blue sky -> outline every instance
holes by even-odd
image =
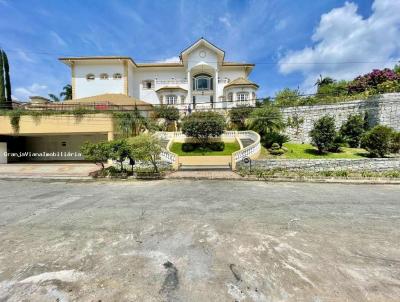
[[[256,67],[249,78],[260,84],[259,96],[268,96],[285,87],[300,87],[303,92],[311,92],[313,83],[319,74],[348,79],[359,73],[386,66],[393,66],[400,56],[400,0],[355,0],[347,2],[336,0],[312,1],[305,0],[245,1],[191,1],[187,0],[175,1],[106,1],[78,0],[64,1],[44,0],[30,1],[0,0],[0,47],[6,50],[10,59],[13,95],[21,100],[26,100],[29,95],[45,95],[60,92],[62,86],[70,82],[70,73],[68,68],[56,59],[62,56],[110,55],[128,55],[138,62],[163,60],[176,57],[182,50],[202,36],[226,51],[226,60],[256,62]]]

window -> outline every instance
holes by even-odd
[[[113,79],[121,79],[122,77],[123,76],[119,73],[115,73],[113,76]]]
[[[252,92],[252,100],[255,100],[256,99],[256,95],[255,92]]]
[[[229,93],[228,94],[228,101],[232,102],[233,100],[233,93],[231,92]]]
[[[154,84],[152,80],[147,80],[143,81],[143,88],[146,89],[152,89],[154,86]]]
[[[198,74],[200,75],[196,75],[193,80],[193,89],[196,90],[213,90],[213,79],[210,75],[206,74]]]
[[[177,96],[175,95],[168,95],[166,98],[167,104],[169,105],[173,105],[177,103]]]
[[[88,81],[93,80],[95,79],[95,75],[93,74],[88,74],[87,73],[86,78]]]
[[[239,92],[241,93],[237,93],[237,100],[240,101],[248,101],[249,97],[249,94],[246,92]]]
[[[109,78],[108,74],[107,73],[104,73],[100,74],[100,79],[103,80],[108,80]]]

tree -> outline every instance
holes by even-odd
[[[350,115],[345,123],[341,126],[340,130],[340,134],[347,143],[348,143],[350,147],[354,148],[358,148],[360,144],[361,138],[364,132],[365,132],[364,127],[364,120],[362,115]]]
[[[2,50],[4,68],[4,72],[5,88],[5,92],[7,107],[10,108],[12,107],[11,85],[11,83],[9,73],[9,65],[7,56],[5,52],[3,51]]]
[[[61,99],[57,96],[53,94],[49,94],[50,99],[54,102],[59,102],[60,100]]]
[[[109,153],[110,158],[116,161],[120,164],[120,170],[122,171],[124,170],[123,163],[126,159],[130,157],[131,152],[130,147],[125,139],[121,139],[120,140],[116,140],[109,142],[110,148],[110,155]]]
[[[63,91],[60,93],[60,97],[64,99],[62,100],[71,100],[72,98],[72,86],[69,84],[68,84],[63,87]]]
[[[312,144],[317,147],[319,152],[323,153],[335,148],[335,139],[337,135],[335,127],[335,121],[333,117],[329,116],[324,116],[316,121],[313,128],[310,132],[310,136],[312,139]]]
[[[161,106],[155,108],[155,112],[156,118],[161,118],[165,119],[166,123],[164,130],[168,129],[168,126],[172,123],[178,120],[179,120],[179,111],[176,107],[172,106],[161,105]]]
[[[209,142],[209,137],[219,137],[223,133],[225,125],[225,121],[222,115],[211,111],[206,112],[195,112],[188,116],[183,119],[182,126],[182,131],[186,136],[195,138],[204,148]]]
[[[246,123],[245,125],[246,120],[254,109],[252,107],[246,106],[238,106],[236,107],[231,109],[229,112],[230,121],[234,124],[236,129],[239,130],[245,130],[246,128]]]
[[[319,80],[318,78],[315,84],[313,85],[316,86],[319,88],[323,86],[330,85],[328,84],[332,84],[336,81],[335,80],[329,77],[325,77],[323,78],[321,74]]]
[[[271,132],[284,130],[285,126],[282,115],[279,109],[275,106],[267,106],[269,105],[254,109],[250,115],[248,121],[248,128],[257,132],[261,135]]]
[[[391,141],[390,144],[390,152],[395,153],[399,153],[400,151],[400,132],[394,132],[392,135]]]
[[[128,140],[128,144],[130,152],[130,156],[136,160],[149,161],[153,166],[154,172],[158,173],[159,169],[157,163],[158,160],[160,159],[161,147],[160,141],[155,137],[149,134],[141,134]]]
[[[284,89],[277,92],[275,96],[275,104],[278,106],[296,106],[298,103],[300,99],[300,93],[298,89],[296,89],[284,88]]]
[[[106,141],[102,141],[97,143],[85,142],[81,147],[81,152],[85,159],[101,165],[101,169],[104,170],[104,162],[105,162],[110,158],[110,154],[111,150],[110,147],[110,143]]]
[[[364,134],[361,141],[361,146],[367,150],[374,157],[383,157],[390,153],[391,141],[393,134],[393,129],[389,127],[382,125],[378,125],[373,128]]]
[[[3,54],[3,52],[0,48],[0,109],[4,109],[6,106],[6,99],[5,86],[4,67],[4,62],[2,52]]]

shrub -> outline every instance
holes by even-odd
[[[285,153],[286,152],[282,149],[281,148],[279,144],[277,143],[273,143],[270,149],[269,150],[270,154],[275,155],[281,155]]]
[[[398,80],[396,81],[386,81],[377,85],[377,91],[380,93],[388,93],[399,92],[400,90],[400,81]]]
[[[278,106],[296,106],[300,99],[300,93],[298,89],[296,89],[284,88],[276,93],[275,98],[275,104]]]
[[[165,119],[166,122],[164,126],[164,130],[166,130],[169,126],[169,125],[175,121],[179,120],[179,111],[176,107],[172,106],[161,105],[161,106],[155,108],[155,117],[157,118],[161,118]]]
[[[379,125],[373,128],[369,131],[364,134],[361,141],[361,146],[367,150],[373,157],[383,157],[390,152],[391,139],[393,135],[393,130],[387,126]]]
[[[263,135],[270,132],[284,130],[285,126],[281,112],[278,107],[266,105],[255,109],[250,115],[248,122],[248,128],[257,132],[261,135]]]
[[[329,152],[333,152],[336,153],[341,152],[341,147],[343,147],[347,145],[346,141],[344,139],[341,135],[337,134],[334,139],[331,146],[328,150]]]
[[[333,117],[328,116],[324,116],[314,123],[314,127],[310,132],[310,136],[312,139],[312,144],[317,147],[319,152],[322,153],[326,152],[333,148],[334,148],[334,142],[337,135],[335,128],[335,121]]]
[[[120,171],[124,171],[123,163],[126,159],[130,157],[131,150],[126,140],[122,139],[118,140],[116,140],[109,142],[110,154],[110,158],[116,161],[120,164]]]
[[[186,135],[195,138],[204,148],[209,141],[209,137],[219,137],[223,133],[225,125],[225,121],[222,115],[218,114],[219,113],[208,111],[210,112],[196,112],[183,119],[182,126],[182,132]]]
[[[361,139],[362,136],[365,130],[364,129],[364,120],[362,116],[360,115],[350,115],[345,123],[341,126],[340,130],[340,134],[343,138],[349,145],[350,147],[355,148],[359,147]]]
[[[80,149],[82,154],[86,160],[92,161],[96,164],[100,164],[103,171],[104,167],[104,162],[106,162],[110,156],[110,151],[111,151],[109,142],[105,141],[104,141],[96,143],[86,142],[82,145]]]
[[[223,151],[225,148],[225,143],[223,142],[211,142],[209,146],[211,150],[216,151]]]
[[[195,148],[194,144],[190,143],[183,143],[182,146],[182,151],[185,152],[192,152]]]
[[[367,74],[360,76],[356,78],[349,84],[348,89],[349,93],[354,94],[352,93],[357,93],[362,92],[369,89],[377,89],[379,84],[381,84],[387,81],[398,81],[400,78],[393,70],[386,68],[382,70],[375,69],[371,72]]]
[[[261,139],[261,141],[262,145],[266,148],[271,148],[271,146],[275,143],[277,143],[279,146],[281,148],[283,144],[289,141],[289,137],[285,135],[274,131],[275,132],[270,132],[263,135]]]
[[[395,153],[399,153],[400,151],[400,132],[394,132],[392,135],[391,141],[390,144],[390,152]]]
[[[234,125],[235,129],[240,130],[245,130],[246,128],[245,122],[246,120],[250,115],[253,110],[253,108],[252,107],[244,106],[239,106],[235,108],[233,108],[229,111],[229,115],[231,123]]]

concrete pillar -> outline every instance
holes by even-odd
[[[0,142],[0,164],[7,164],[7,143],[5,142]]]
[[[110,141],[114,140],[114,132],[108,132],[107,135],[107,140]]]
[[[218,104],[217,106],[218,98],[218,79],[219,73],[217,68],[215,71],[215,76],[214,93],[214,108],[218,108],[219,106]]]
[[[191,104],[192,102],[192,82],[190,70],[188,70],[187,73],[188,92],[187,96],[188,98],[187,104]]]

